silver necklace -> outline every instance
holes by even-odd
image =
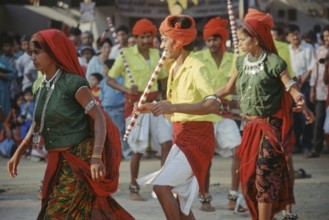
[[[33,136],[32,140],[33,144],[34,147],[38,147],[40,142],[40,137],[44,127],[45,117],[46,110],[48,106],[48,103],[53,92],[55,87],[55,85],[62,73],[63,72],[59,69],[58,69],[55,75],[51,80],[53,79],[53,81],[54,81],[52,85],[49,89],[47,87],[47,92],[45,104],[44,104],[41,117],[40,128],[36,133],[35,128],[36,123],[35,119],[35,115],[37,107],[38,106],[41,93],[41,89],[43,86],[44,81],[45,83],[45,79],[44,77],[43,81],[40,86],[39,89],[36,99],[35,105],[33,113],[33,124],[32,126]]]
[[[244,68],[244,73],[249,75],[253,75],[258,73],[259,72],[264,70],[264,61],[267,55],[267,54],[265,51],[258,60],[254,62],[249,61],[250,53],[248,53],[244,59],[243,70]]]
[[[58,69],[52,78],[48,80],[46,79],[46,75],[44,75],[44,82],[46,86],[47,92],[49,90],[50,86],[50,85],[54,79],[55,79],[58,74],[60,69]]]

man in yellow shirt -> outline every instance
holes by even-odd
[[[130,70],[134,84],[131,83],[130,77],[125,70],[125,63],[119,55],[108,74],[108,84],[114,88],[125,93],[125,112],[126,126],[130,121],[130,116],[133,109],[134,103],[138,101],[159,61],[160,57],[159,50],[152,48],[153,39],[156,33],[156,28],[150,20],[146,19],[140,19],[133,27],[132,32],[136,37],[137,41],[137,45],[123,49],[125,60]],[[139,168],[141,156],[145,153],[148,143],[149,133],[151,137],[152,148],[162,153],[161,164],[163,164],[170,150],[172,143],[171,125],[163,116],[159,117],[155,117],[151,114],[145,114],[140,117],[134,128],[128,138],[128,143],[132,151],[131,162],[130,160],[131,181],[129,187],[131,200],[143,201],[146,200],[139,195],[139,186],[136,181],[138,177]],[[152,87],[147,101],[151,102],[157,99],[159,95],[158,86],[156,83]],[[166,81],[167,75],[165,71],[161,71],[159,78],[162,82]],[[124,85],[119,85],[115,79],[120,76],[124,76]]]
[[[220,18],[221,17],[216,17],[209,20],[204,27],[203,34],[208,49],[203,50],[195,53],[196,56],[201,59],[208,68],[211,75],[211,79],[212,85],[215,90],[226,85],[231,75],[233,60],[233,54],[226,51],[226,47],[225,44],[229,34],[226,28],[228,21]],[[216,152],[224,157],[232,156],[231,175],[231,189],[227,198],[229,199],[228,209],[233,210],[235,209],[236,203],[238,197],[239,181],[239,175],[235,171],[239,169],[240,161],[236,155],[236,151],[241,142],[241,135],[236,122],[232,119],[218,116],[215,125]],[[209,193],[210,174],[210,170],[209,168],[205,188],[205,196],[200,195],[200,202],[202,203],[201,210],[206,211],[214,211],[214,208],[210,205],[211,197]],[[239,207],[238,211],[241,212],[246,211],[244,207]],[[229,102],[231,99],[231,95],[224,98]]]
[[[295,74],[292,68],[290,57],[289,46],[287,43],[283,42],[284,34],[283,29],[278,27],[273,27],[275,28],[272,28],[271,32],[274,42],[275,46],[277,49],[279,55],[287,64],[287,69],[291,78],[295,78]]]
[[[193,49],[193,41],[196,36],[196,32],[195,23],[192,17],[185,15],[173,15],[167,17],[162,23],[160,27],[160,32],[162,36],[162,40],[161,47],[168,53],[168,57],[175,60],[170,68],[168,80],[167,95],[168,101],[163,101],[149,105],[148,109],[156,116],[164,114],[172,114],[171,119],[173,126],[173,140],[174,144],[163,166],[160,170],[145,177],[138,179],[139,184],[154,184],[153,188],[159,200],[167,219],[175,220],[182,219],[195,219],[191,208],[193,201],[199,190],[204,194],[204,185],[206,178],[207,172],[213,156],[215,147],[214,128],[213,124],[216,119],[215,113],[219,113],[220,101],[214,94],[214,91],[210,83],[211,77],[208,68],[197,58],[191,52]],[[174,196],[173,193],[177,194],[177,200]]]

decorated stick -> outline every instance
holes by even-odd
[[[117,37],[116,31],[114,26],[110,17],[107,18],[108,26],[109,28],[112,36],[115,42],[119,47],[119,51],[121,58],[122,58],[125,69],[130,81],[131,85],[133,85],[135,84],[130,70],[127,62],[124,56],[122,48]]]
[[[230,22],[232,37],[234,48],[234,50],[237,56],[239,55],[238,41],[237,34],[237,30],[236,23],[234,15],[233,8],[231,0],[227,0],[227,5],[229,18]]]
[[[142,108],[145,104],[147,98],[154,83],[155,83],[158,76],[165,60],[166,60],[166,52],[164,51],[148,83],[144,91],[139,100],[138,104],[138,108]],[[127,140],[127,138],[135,124],[136,121],[138,117],[141,113],[138,111],[134,111],[129,124],[127,128],[126,129],[124,136],[124,140]]]

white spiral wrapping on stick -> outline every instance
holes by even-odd
[[[227,0],[227,5],[229,18],[230,22],[232,37],[234,48],[234,50],[237,56],[239,55],[238,41],[237,34],[237,30],[236,23],[234,15],[233,8],[231,1],[232,0]]]
[[[152,74],[150,79],[144,91],[139,100],[138,104],[138,108],[142,108],[145,104],[147,98],[153,85],[156,81],[159,74],[163,65],[163,64],[167,57],[166,56],[166,51],[164,51],[153,73]],[[127,138],[134,126],[137,119],[141,113],[138,111],[133,111],[133,115],[132,116],[129,124],[127,128],[126,129],[124,136],[124,140],[127,140]]]
[[[118,49],[121,57],[123,61],[124,66],[130,81],[131,85],[133,85],[135,84],[130,70],[127,62],[123,53],[122,47],[121,46],[117,37],[116,30],[112,22],[112,20],[109,16],[107,19],[108,26],[110,30],[112,37],[114,40],[116,45],[118,45]]]

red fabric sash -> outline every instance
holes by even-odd
[[[199,186],[199,191],[204,194],[204,186],[208,169],[210,165],[212,158],[214,154],[215,144],[214,130],[214,126],[212,122],[173,122],[173,143],[177,145],[183,152],[187,158],[195,176],[197,178]]]
[[[269,141],[278,154],[280,154],[284,157],[291,153],[294,142],[294,136],[292,126],[292,122],[291,99],[288,93],[285,91],[281,99],[281,110],[273,116],[283,119],[282,129],[281,131],[270,125],[265,118],[258,118],[248,123],[244,130],[241,144],[238,150],[238,155],[241,160],[240,171],[241,188],[253,220],[258,220],[258,212],[257,205],[254,201],[257,195],[247,195],[250,184],[253,175],[255,175],[256,169],[256,162],[258,157],[259,147],[263,135],[267,136]],[[280,203],[274,202],[272,208],[272,217],[279,210],[287,204],[291,204],[292,200]],[[277,201],[281,201],[283,195],[282,190],[292,189],[292,184],[289,180],[284,183],[286,187],[281,186]]]
[[[92,212],[91,219],[101,220],[105,219],[118,220],[129,220],[134,218],[115,201],[110,195],[118,189],[119,172],[119,168],[121,160],[121,145],[119,132],[117,128],[110,119],[103,111],[106,121],[107,134],[106,143],[103,152],[103,162],[106,168],[106,178],[100,182],[93,182],[91,176],[90,169],[90,165],[69,152],[69,150],[65,151],[53,151],[48,153],[48,163],[45,174],[43,185],[42,198],[42,207],[37,220],[43,219],[47,206],[47,202],[57,178],[61,161],[65,159],[78,178],[85,182],[89,189],[95,194],[96,198]]]
[[[125,119],[131,115],[133,111],[135,101],[136,102],[138,102],[142,94],[136,95],[125,94],[125,104],[124,117]],[[152,102],[158,98],[159,94],[159,93],[157,90],[156,92],[152,92],[148,94],[146,101],[147,102]]]

